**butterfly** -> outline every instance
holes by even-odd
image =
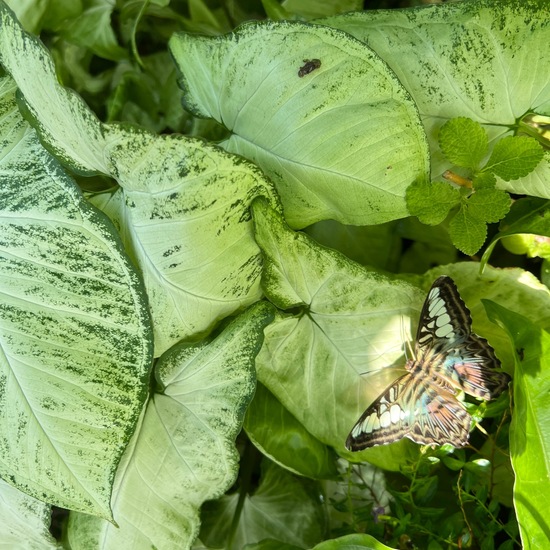
[[[373,446],[389,444],[406,437],[417,443],[428,445],[440,445],[449,443],[457,448],[467,445],[470,430],[471,418],[463,405],[456,397],[458,390],[478,398],[489,400],[498,396],[508,385],[510,378],[505,372],[496,369],[501,365],[488,341],[471,331],[471,316],[453,280],[447,276],[441,276],[433,284],[423,305],[412,356],[405,364],[407,372],[385,390],[366,410],[352,429],[346,441],[346,448],[351,451],[358,451]]]

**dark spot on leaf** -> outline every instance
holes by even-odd
[[[300,68],[297,75],[301,78],[312,72],[317,69],[321,66],[321,61],[318,59],[312,59],[310,60],[304,59],[304,65]]]

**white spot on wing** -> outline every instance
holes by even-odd
[[[446,338],[450,337],[454,334],[452,326],[451,327],[450,323],[439,328],[435,331],[436,336],[439,338]]]
[[[441,327],[450,324],[451,320],[449,315],[447,314],[449,313],[445,313],[436,318],[436,323],[438,327]]]
[[[394,404],[390,409],[391,422],[395,424],[396,423],[402,418],[402,414],[403,412],[400,406],[396,404]]]
[[[382,414],[381,414],[379,418],[381,428],[386,428],[390,426],[391,424],[391,415],[389,411],[387,411]]]

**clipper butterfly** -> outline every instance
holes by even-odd
[[[456,447],[465,446],[468,441],[471,419],[463,404],[454,396],[461,390],[474,397],[489,400],[499,395],[508,385],[510,378],[505,372],[496,369],[501,365],[488,342],[471,331],[471,320],[470,313],[460,296],[453,280],[447,276],[441,276],[433,284],[423,305],[413,351],[413,357],[407,361],[405,367],[408,372],[387,388],[363,414],[352,429],[346,441],[346,447],[353,452],[374,446],[388,444],[406,437],[418,443],[428,445],[440,445],[449,443]]]

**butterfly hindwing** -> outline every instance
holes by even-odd
[[[365,411],[348,436],[345,446],[352,451],[358,451],[372,446],[388,444],[405,437],[421,444],[439,444],[450,443],[457,447],[463,446],[467,443],[470,425],[470,417],[460,402],[456,400],[448,388],[441,388],[427,382],[413,373],[407,373],[394,383]]]

